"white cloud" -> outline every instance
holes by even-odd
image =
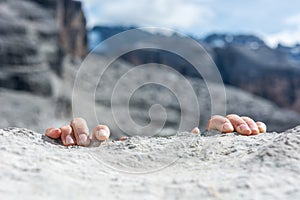
[[[278,44],[279,43],[287,46],[291,46],[297,43],[300,43],[300,29],[297,29],[293,31],[284,31],[280,32],[270,35],[265,36],[265,38],[264,38],[267,44],[272,47],[276,47]]]
[[[89,28],[95,25],[101,25],[150,26],[173,29],[186,34],[192,34],[195,36],[203,36],[208,33],[216,32],[241,33],[252,33],[261,35],[268,45],[275,47],[279,42],[285,45],[292,45],[296,43],[300,43],[300,15],[299,10],[300,2],[296,1],[292,4],[286,1],[279,1],[275,3],[271,0],[262,0],[244,1],[234,0],[230,1],[214,0],[82,0],[85,9]]]
[[[91,26],[98,24],[123,25],[148,26],[154,26],[186,30],[195,26],[203,25],[215,16],[209,4],[210,0],[201,0],[203,1],[195,0],[193,1],[179,0],[111,0],[82,0],[86,9],[88,11],[88,25]]]
[[[276,47],[278,43],[289,46],[293,45],[296,43],[300,43],[300,13],[298,14],[287,17],[284,21],[286,26],[285,30],[273,34],[267,35],[265,35],[265,39],[268,45],[272,47]]]

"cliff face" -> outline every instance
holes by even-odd
[[[253,94],[261,96],[274,102],[281,107],[292,109],[300,113],[300,46],[289,47],[279,46],[275,49],[270,48],[258,37],[250,35],[239,35],[213,34],[199,41],[213,58],[220,72],[225,84],[236,86]],[[199,73],[194,70],[193,66],[180,57],[169,52],[153,49],[144,49],[127,53],[121,57],[130,63],[137,65],[154,62],[168,65],[174,68],[186,76],[199,77]],[[91,33],[101,35],[98,37],[94,37],[102,40],[118,33],[133,28],[107,27],[98,26],[91,30]],[[196,55],[199,60],[203,62],[203,55]],[[150,37],[141,34],[135,37]],[[107,51],[112,51],[115,47],[111,46]],[[157,39],[163,36],[157,35],[157,36],[151,35]],[[118,49],[123,44],[118,44]],[[126,44],[130,46],[135,44]],[[192,52],[188,48],[187,51]]]
[[[48,96],[52,94],[51,77],[55,74],[61,74],[61,52],[57,45],[57,38],[59,31],[56,25],[55,16],[55,9],[50,7],[46,7],[33,1],[23,1],[12,0],[8,1],[1,1],[0,6],[0,87],[3,87],[18,90],[25,90],[34,93]]]
[[[60,32],[59,41],[62,48],[66,53],[70,54],[74,57],[83,58],[87,53],[87,39],[86,24],[86,20],[82,8],[81,2],[77,1],[69,0],[62,0],[58,1],[57,10],[58,14],[57,15],[58,23]]]
[[[232,44],[221,47],[214,48],[216,62],[218,67],[222,74],[224,82],[227,84],[233,85],[252,93],[274,101],[277,105],[294,110],[300,113],[300,63],[289,58],[288,54],[283,53],[278,50],[271,49],[266,46],[260,45],[254,49],[248,46],[241,46]]]
[[[261,96],[274,102],[281,107],[291,109],[300,113],[300,48],[298,44],[293,47],[286,47],[279,45],[277,48],[273,49],[267,46],[260,38],[250,35],[240,35],[232,36],[224,34],[213,34],[201,41],[205,45],[211,50],[211,54],[222,76],[224,83],[238,87],[253,94]]]
[[[86,45],[85,19],[79,2],[74,2],[70,0],[61,1],[49,0],[44,1],[38,0],[25,0],[21,1],[17,0],[4,1],[0,1],[0,87],[17,90],[28,91],[32,93],[47,96],[53,95],[53,87],[52,80],[55,76],[62,77],[63,71],[62,60],[65,54],[70,54],[74,57],[82,58],[87,53]],[[65,7],[62,7],[62,2]]]

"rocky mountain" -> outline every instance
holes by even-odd
[[[280,44],[277,46],[277,50],[278,50],[284,53],[287,53],[290,58],[297,61],[300,61],[300,44],[294,44],[296,45],[289,47],[290,46],[285,46]]]
[[[163,125],[163,129],[159,134],[170,134],[175,130],[179,130],[181,121],[186,122],[182,125],[181,130],[188,130],[197,125],[204,131],[206,125],[212,113],[213,106],[217,107],[215,112],[222,114],[223,107],[227,113],[236,113],[240,115],[246,115],[258,120],[266,122],[270,131],[283,130],[293,127],[300,123],[300,116],[295,112],[280,108],[271,102],[231,86],[225,86],[218,84],[211,84],[209,89],[206,82],[198,78],[189,78],[185,79],[192,85],[192,88],[187,87],[185,82],[180,75],[171,72],[160,65],[156,64],[147,65],[147,68],[137,68],[133,69],[134,66],[119,59],[111,63],[111,58],[97,54],[90,54],[85,60],[81,67],[82,74],[78,75],[77,80],[79,80],[74,86],[75,90],[73,98],[73,111],[76,115],[78,113],[89,121],[91,128],[100,122],[109,125],[112,130],[114,136],[121,136],[122,134],[133,135],[153,134],[154,130],[158,130]],[[214,93],[219,94],[219,98],[215,98],[215,105],[212,105],[211,94]],[[151,124],[150,131],[145,129],[140,133],[139,128]],[[226,92],[226,102],[222,102],[222,92]],[[199,108],[200,116],[196,117],[195,110]],[[193,92],[196,96],[196,104],[193,98]],[[154,105],[160,105],[164,111]],[[136,88],[133,93],[129,88]],[[102,71],[101,78],[98,77]],[[74,67],[69,67],[69,69],[74,69]],[[93,98],[97,104],[94,104]]]
[[[152,121],[152,131],[160,128],[163,122],[163,130],[159,133],[164,135],[173,134],[178,129],[182,119],[186,123],[182,125],[185,130],[191,129],[194,125],[198,124],[203,132],[212,112],[211,95],[205,82],[197,78],[188,78],[196,95],[196,99],[199,107],[194,106],[193,96],[189,96],[191,90],[186,88],[179,76],[165,71],[158,65],[153,65],[150,70],[138,70],[138,76],[126,79],[125,83],[121,84],[118,92],[114,89],[123,76],[131,70],[133,66],[121,60],[114,61],[99,80],[99,74],[111,60],[107,57],[91,54],[84,64],[80,65],[64,62],[64,82],[57,86],[62,90],[64,95],[57,98],[48,98],[35,95],[31,93],[4,89],[0,89],[0,110],[1,116],[0,127],[16,126],[21,127],[27,127],[42,133],[46,127],[59,126],[69,123],[73,115],[84,117],[88,122],[91,131],[98,123],[108,124],[112,131],[112,137],[116,138],[124,134],[131,135],[141,135],[150,133],[135,131]],[[221,109],[225,107],[227,112],[250,116],[256,120],[264,121],[268,125],[269,131],[280,131],[293,127],[300,123],[300,116],[294,112],[279,108],[271,102],[230,86],[225,86],[227,102],[223,102],[217,98],[215,102]],[[128,92],[128,88],[134,88],[142,82],[148,82],[154,79],[171,87],[175,88],[175,94],[162,86],[151,84],[140,87],[133,94]],[[223,85],[211,84],[211,90],[222,95]],[[87,71],[77,78],[77,84],[73,85],[78,71],[79,67],[83,69],[87,67]],[[73,97],[73,108],[70,102],[73,86],[77,89]],[[200,109],[200,118],[194,116],[195,109]],[[159,104],[164,109],[165,113],[153,106]],[[183,100],[177,100],[178,95],[183,97]],[[125,102],[130,98],[129,105]],[[123,128],[129,126],[129,131]],[[132,120],[127,116],[128,111]],[[113,107],[115,113],[111,112]]]
[[[220,72],[225,84],[235,86],[256,95],[263,97],[272,101],[281,107],[287,108],[295,111],[300,112],[300,80],[299,76],[300,70],[300,57],[299,44],[292,47],[286,47],[279,45],[275,50],[269,47],[257,36],[249,35],[212,34],[203,39],[198,39],[199,43],[204,47],[214,60]],[[154,62],[168,65],[173,67],[186,76],[199,77],[199,74],[193,69],[192,65],[180,57],[169,52],[155,49],[143,49],[130,52],[122,56],[123,59],[135,65],[137,65]],[[120,27],[103,27],[99,26],[92,29],[89,34],[94,36],[94,45],[105,39],[122,31],[132,29],[132,27],[128,28]],[[152,38],[173,37],[174,43],[179,36],[175,34],[169,36],[165,36],[161,34],[156,34],[144,33],[136,31],[135,37],[149,37],[150,34]],[[115,47],[111,47],[109,50],[105,48],[104,52],[111,51]],[[203,55],[198,55],[199,62],[203,59]],[[135,45],[129,43],[126,45]],[[186,51],[190,51],[188,48]]]
[[[269,131],[281,131],[300,124],[300,115],[295,112],[280,108],[272,102],[232,86],[203,81],[189,65],[187,61],[168,52],[151,49],[124,54],[120,59],[112,59],[113,53],[121,51],[129,45],[143,46],[145,41],[166,42],[171,46],[179,41],[178,35],[168,35],[139,32],[126,40],[117,40],[93,53],[80,62],[87,52],[87,39],[84,14],[79,1],[65,0],[0,0],[0,155],[1,159],[0,188],[1,197],[5,199],[55,199],[65,197],[75,199],[85,199],[89,196],[96,198],[115,199],[139,197],[149,199],[175,198],[196,199],[200,196],[206,199],[272,199],[297,199],[300,193],[299,186],[299,152],[300,130],[299,126],[281,133],[271,132],[250,137],[238,136],[234,133],[223,135],[212,131],[196,135],[188,132],[176,133],[182,130],[188,131],[198,124],[203,131],[212,111],[217,112],[235,113],[266,122]],[[242,87],[254,93],[259,89],[251,89],[251,84],[259,84],[263,96],[273,95],[275,101],[284,102],[288,100],[296,107],[297,95],[299,83],[297,77],[298,47],[279,47],[275,50],[267,47],[256,37],[244,37],[230,38],[221,36],[226,42],[214,42],[214,37],[202,44],[215,60],[227,83]],[[125,134],[131,137],[124,141],[108,141],[104,144],[95,142],[88,148],[76,146],[72,147],[64,147],[57,141],[41,135],[47,127],[60,127],[69,123],[73,115],[86,118],[91,131],[98,123],[106,124],[111,128],[112,140]],[[133,68],[137,65],[154,61],[172,66],[188,76],[183,78],[179,73],[175,74],[158,64],[152,64],[147,68]],[[200,59],[203,66],[210,67],[210,61],[201,59],[205,54],[190,54],[193,61]],[[109,37],[110,29],[105,35],[93,32],[95,41]],[[133,38],[141,39],[141,43],[133,44]],[[186,52],[186,47],[181,45],[180,53]],[[212,105],[211,93],[217,94]],[[169,137],[138,137],[163,135]],[[140,173],[144,176],[132,176],[132,173]],[[195,117],[194,112],[199,112],[201,117]],[[140,129],[150,124],[150,129]],[[226,102],[221,100],[225,92]],[[185,122],[181,128],[181,119]],[[245,65],[249,70],[241,67]],[[245,83],[243,78],[250,82]]]
[[[61,47],[66,54],[72,55],[73,59],[78,58],[83,59],[86,55],[88,51],[87,46],[87,41],[86,20],[82,8],[82,4],[80,1],[66,0],[57,0],[57,15],[59,30],[59,43]]]
[[[223,36],[214,36],[212,40],[210,36],[205,41],[212,46],[214,54],[214,59],[222,75],[225,84],[233,85],[252,93],[274,101],[277,105],[300,112],[300,62],[296,55],[299,54],[296,49],[279,47],[275,49],[270,48],[258,39],[251,41],[251,36],[244,40],[244,43],[236,42],[234,38],[232,41],[225,41]],[[219,40],[224,42],[222,45],[215,45]]]
[[[13,0],[11,1],[1,1],[0,4],[0,57],[0,86],[3,87],[12,89],[29,91],[40,95],[51,96],[53,92],[53,89],[51,85],[51,78],[56,74],[61,74],[61,69],[60,65],[61,61],[60,50],[57,44],[58,44],[57,37],[59,32],[56,25],[54,9],[48,5],[44,7],[40,4],[30,1],[19,1]],[[45,12],[48,8],[50,12]]]
[[[71,86],[66,79],[65,66],[71,63],[78,65],[83,57],[87,52],[87,37],[85,25],[85,18],[79,1],[67,0],[0,0],[0,74],[1,122],[1,127],[14,126],[22,126],[31,127],[38,131],[43,131],[45,127],[57,124],[58,127],[65,119],[69,120],[71,113],[71,99],[69,91],[71,91]]]
[[[58,78],[62,77],[63,71],[62,60],[66,54],[81,58],[87,53],[86,42],[85,18],[81,9],[81,3],[76,1],[68,0],[59,1],[53,0],[48,0],[44,1],[38,0],[14,0],[6,1],[2,0],[0,3],[0,87],[24,91],[28,91],[35,94],[46,96],[52,96],[55,90],[53,82]]]
[[[123,51],[130,45],[137,45],[150,44],[154,42],[158,44],[166,42],[171,46],[179,42],[179,36],[175,34],[167,36],[163,34],[139,31],[130,38],[114,41],[108,46],[99,49],[98,54],[90,54],[84,62],[80,62],[87,51],[87,39],[84,16],[79,2],[70,0],[56,1],[25,0],[21,1],[14,0],[8,1],[0,0],[0,58],[0,111],[1,115],[0,127],[15,126],[26,127],[42,133],[46,127],[55,126],[59,127],[68,123],[73,116],[80,116],[86,118],[91,129],[99,123],[103,123],[111,126],[113,138],[125,134],[147,134],[147,131],[140,131],[139,127],[147,125],[151,122],[153,130],[163,124],[162,134],[170,134],[177,130],[182,120],[185,122],[180,130],[188,130],[198,125],[203,130],[212,113],[211,92],[216,92],[215,105],[218,109],[227,108],[227,112],[250,116],[257,120],[261,120],[267,123],[270,130],[280,131],[299,124],[299,115],[293,112],[279,108],[271,102],[232,87],[215,84],[211,84],[212,91],[208,91],[206,83],[197,77],[197,72],[192,68],[186,67],[189,63],[183,58],[175,58],[173,54],[162,50],[158,52],[149,47],[148,52],[138,51],[126,53],[119,59],[109,62],[111,58],[111,53]],[[139,64],[152,62],[153,61],[169,64],[188,76],[186,78],[194,90],[199,107],[193,107],[193,96],[189,95],[190,89],[184,88],[179,76],[162,70],[159,65],[154,65],[147,70],[142,70],[122,84],[113,105],[111,101],[115,85],[121,80],[122,76]],[[153,84],[143,86],[131,94],[128,90],[145,81],[154,81],[169,85],[183,98],[179,101],[176,96],[165,88]],[[192,53],[188,55],[194,63],[204,56],[206,52],[193,51],[197,48],[193,45],[189,47]],[[201,65],[207,67],[211,65],[210,59],[202,60]],[[188,47],[182,46],[177,46],[180,54],[185,52]],[[207,44],[206,49],[213,55],[215,49]],[[227,102],[218,97],[222,95],[226,90]],[[109,67],[100,79],[99,73],[107,66]],[[104,35],[97,35],[101,38],[109,37],[110,30]],[[135,44],[131,42],[139,38],[141,43]],[[195,117],[195,111],[200,112],[201,116]],[[100,81],[95,89],[93,83]],[[78,78],[79,71],[85,72]],[[126,103],[130,96],[129,105]],[[125,130],[121,127],[130,127]],[[120,28],[115,33],[124,29]],[[128,110],[130,115],[125,115]],[[86,67],[87,71],[81,71]],[[74,87],[76,92],[72,94]],[[115,121],[117,116],[119,121]]]

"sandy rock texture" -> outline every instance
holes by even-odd
[[[300,126],[281,133],[269,133],[248,137],[231,134],[219,134],[215,132],[206,132],[201,134],[181,133],[174,136],[164,137],[132,137],[125,141],[111,141],[101,144],[94,142],[91,147],[64,147],[57,141],[45,137],[41,134],[22,128],[8,128],[0,130],[0,195],[6,199],[59,199],[63,198],[88,199],[184,199],[293,199],[299,199],[300,195],[300,155]]]

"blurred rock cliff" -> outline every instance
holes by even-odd
[[[44,96],[53,96],[53,82],[56,77],[62,77],[63,72],[62,61],[65,55],[68,54],[74,58],[83,58],[87,52],[87,39],[85,25],[85,18],[81,6],[81,2],[69,0],[43,0],[0,0],[0,87],[24,91],[28,91],[32,93]]]
[[[271,48],[267,46],[263,40],[256,36],[250,35],[212,34],[202,39],[195,38],[206,50],[214,60],[220,72],[225,84],[231,85],[274,102],[281,107],[290,109],[300,113],[300,44],[291,47],[287,47],[279,44],[277,48]],[[154,62],[165,64],[171,66],[186,76],[195,77],[200,77],[199,73],[195,70],[192,65],[180,57],[169,52],[154,49],[139,50],[123,55],[123,59],[135,65],[137,65]],[[95,26],[89,32],[91,37],[90,44],[92,49],[100,42],[120,32],[133,29],[135,27],[127,27],[117,26],[113,27],[103,26]],[[151,35],[140,31],[136,31],[136,36],[142,39]],[[175,34],[168,37],[176,39],[179,36]],[[155,37],[159,39],[164,36],[158,33]],[[199,61],[203,60],[203,55],[198,55]],[[129,45],[125,42],[122,44],[118,44],[118,48],[123,45]],[[105,51],[112,51],[115,47],[111,47]],[[133,46],[138,44],[129,44]],[[106,52],[98,52],[101,53],[108,53]]]
[[[155,41],[167,41],[171,46],[179,40],[185,40],[176,34],[167,36],[140,31],[133,35],[120,41],[115,41],[110,45],[90,54],[88,59],[83,60],[88,52],[88,41],[91,48],[95,47],[97,43],[117,33],[129,29],[122,27],[95,27],[87,37],[86,22],[81,2],[70,0],[0,0],[0,128],[11,126],[25,127],[42,133],[48,127],[59,127],[69,123],[75,112],[73,104],[75,99],[83,113],[79,117],[85,117],[88,121],[89,129],[93,128],[99,123],[107,124],[111,128],[113,137],[117,137],[123,134],[129,134],[139,125],[144,126],[153,121],[153,130],[164,122],[164,133],[175,134],[182,118],[186,121],[184,130],[192,129],[191,122],[196,122],[203,131],[211,113],[211,95],[198,73],[183,59],[167,51],[159,51],[152,49],[129,52],[110,63],[109,53],[134,45],[142,44],[145,38]],[[218,66],[225,83],[239,87],[272,100],[267,100],[234,87],[225,85],[227,98],[225,102],[216,100],[219,107],[226,107],[228,113],[235,113],[252,117],[256,120],[265,121],[271,131],[281,131],[299,124],[300,115],[294,112],[280,108],[272,102],[282,106],[290,108],[297,105],[298,94],[297,69],[298,57],[293,54],[285,53],[291,51],[285,46],[275,51],[265,46],[263,42],[254,37],[232,37],[216,35],[199,41],[214,60]],[[194,88],[201,115],[199,119],[191,114],[195,108],[190,106],[191,98],[184,87],[181,87],[180,78],[164,71],[156,64],[127,81],[118,92],[114,106],[120,121],[116,123],[112,110],[111,96],[115,86],[122,76],[136,66],[145,63],[159,63],[173,67],[184,75]],[[181,107],[175,95],[163,88],[152,85],[142,87],[132,94],[127,89],[135,86],[142,81],[151,81],[154,77],[159,82],[169,84],[175,88],[178,93],[183,95],[185,108]],[[88,66],[77,86],[78,94],[72,101],[73,84],[79,68],[83,66]],[[212,63],[203,58],[204,54],[196,54],[190,49],[186,49],[182,47],[181,51],[193,52],[189,55],[207,67]],[[166,120],[163,114],[157,114],[154,109],[149,115],[149,111],[154,104],[159,104],[165,108]],[[224,91],[224,84],[214,84],[212,88],[216,93]],[[284,67],[286,55],[294,59],[288,67]],[[104,70],[109,62],[109,66],[99,81],[99,71]],[[127,95],[132,95],[127,109],[126,101]],[[122,130],[119,126],[130,127],[129,131]],[[133,39],[140,39],[139,44],[132,43]],[[86,99],[92,96],[95,101],[91,102]],[[130,111],[131,120],[124,113]],[[98,83],[96,91],[92,83]],[[289,69],[296,69],[293,75]],[[280,75],[279,70],[285,72]],[[258,88],[254,87],[257,83]]]
[[[1,117],[0,126],[3,127],[11,126],[30,127],[38,131],[43,131],[45,127],[55,125],[60,126],[62,122],[67,123],[71,116],[71,84],[66,79],[67,73],[66,66],[78,64],[87,53],[87,45],[86,22],[80,1],[66,0],[0,0],[0,101],[1,105],[0,112]]]

